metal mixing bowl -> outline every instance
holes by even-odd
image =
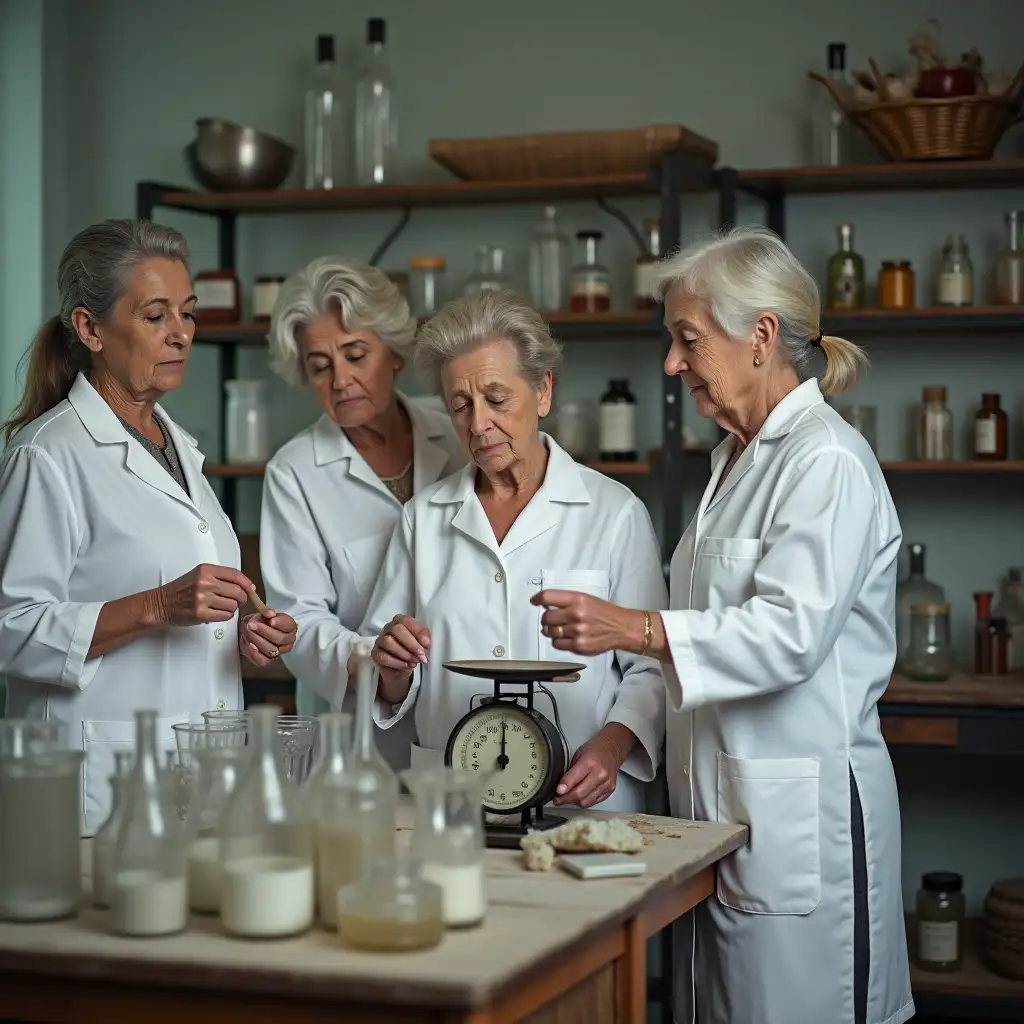
[[[276,189],[285,181],[291,170],[296,153],[295,148],[276,138],[253,128],[214,118],[196,120],[197,136],[185,149],[185,156],[190,172],[200,185],[213,191]]]

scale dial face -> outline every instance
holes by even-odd
[[[501,702],[483,705],[466,715],[455,728],[449,740],[450,762],[453,767],[492,774],[484,793],[484,809],[490,813],[512,814],[544,802],[561,776],[564,758],[560,743],[557,752],[553,748],[546,718],[513,703]]]

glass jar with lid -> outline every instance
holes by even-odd
[[[258,378],[227,380],[224,385],[227,397],[226,426],[226,461],[231,464],[252,464],[265,462],[269,455],[269,420],[267,400],[268,381]]]
[[[877,302],[880,309],[906,309],[913,308],[915,304],[915,275],[909,260],[888,260],[882,262],[877,281]]]
[[[917,965],[924,970],[939,972],[951,972],[959,969],[963,962],[963,933],[965,914],[965,902],[962,877],[958,873],[947,871],[936,871],[923,874],[916,900],[917,922]]]
[[[423,255],[414,257],[410,261],[409,292],[408,297],[412,315],[419,317],[430,316],[437,312],[443,302],[443,283],[446,266],[446,260],[439,256]]]
[[[937,283],[937,304],[941,306],[966,307],[973,304],[973,264],[970,257],[969,248],[963,235],[948,236],[942,251],[942,262]]]
[[[512,282],[505,270],[505,253],[502,248],[484,245],[477,248],[474,269],[465,281],[462,293],[466,296],[474,295],[487,290],[513,290]]]
[[[910,626],[908,642],[902,653],[899,665],[901,671],[911,679],[926,682],[940,682],[950,678],[954,669],[954,657],[950,639],[949,614],[949,605],[944,603],[920,603],[910,605]]]
[[[570,293],[570,309],[574,312],[594,313],[607,311],[610,307],[611,288],[609,271],[598,260],[598,245],[603,237],[603,232],[596,230],[583,230],[576,233],[577,239],[583,243],[584,251],[583,260],[572,268],[570,275],[569,289]]]

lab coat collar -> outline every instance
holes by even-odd
[[[169,434],[180,460],[192,498],[186,493],[162,466],[140,444],[130,437],[118,417],[83,374],[79,373],[68,395],[69,402],[92,437],[98,444],[123,444],[126,449],[126,467],[137,477],[176,500],[194,509],[199,509],[203,492],[201,473],[204,457],[198,450],[196,440],[172,422],[158,403],[155,408],[161,424]]]

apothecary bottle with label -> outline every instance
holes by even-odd
[[[241,318],[241,303],[239,282],[236,274],[230,270],[208,270],[197,273],[193,279],[193,289],[196,299],[194,314],[199,323],[237,323]]]
[[[924,874],[916,898],[917,921],[917,964],[921,969],[938,972],[951,972],[960,969],[963,961],[963,932],[965,913],[965,903],[962,877],[955,872],[937,871]]]
[[[922,405],[918,414],[916,456],[920,461],[949,461],[953,458],[952,449],[953,427],[951,414],[946,405],[946,388],[942,386],[929,386],[922,389]]]
[[[963,235],[949,236],[942,251],[943,259],[937,282],[937,304],[941,306],[963,307],[973,305],[973,265],[970,258],[968,246]]]
[[[637,461],[636,428],[636,399],[631,390],[627,379],[614,379],[609,382],[608,390],[601,398],[599,417],[599,457],[601,461]]]
[[[652,309],[657,303],[653,284],[660,255],[660,222],[656,219],[649,219],[644,221],[644,228],[647,239],[647,250],[637,258],[634,275],[634,284],[635,304],[638,309]]]
[[[838,248],[829,258],[827,268],[827,289],[826,306],[831,309],[859,309],[865,305],[865,280],[864,259],[853,247],[853,226],[850,222],[837,225]]]
[[[603,237],[603,232],[595,230],[578,231],[576,236],[584,245],[584,260],[573,267],[570,276],[570,307],[573,312],[602,312],[610,309],[610,276],[608,270],[598,262],[598,244]]]
[[[982,404],[975,416],[974,427],[974,455],[976,459],[997,461],[1007,459],[1007,445],[1008,425],[1006,412],[1000,407],[1000,394],[986,393],[982,395]]]

